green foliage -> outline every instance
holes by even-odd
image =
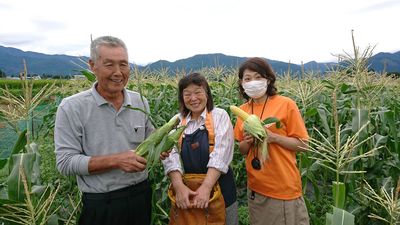
[[[68,82],[68,80],[56,79],[57,80],[51,79],[44,79],[40,80],[33,80],[33,88],[35,89],[39,89],[47,85],[50,85],[54,83],[56,87],[60,87],[64,84]],[[4,88],[20,90],[22,89],[22,85],[20,80],[2,79],[0,79],[0,88]]]
[[[64,224],[77,224],[70,220],[74,219],[79,212],[81,204],[80,203],[81,199],[79,198],[81,197],[79,189],[78,189],[75,176],[63,176],[57,171],[55,157],[54,148],[55,150],[53,139],[52,141],[52,136],[44,136],[38,140],[41,144],[39,151],[42,158],[42,162],[40,166],[41,179],[44,184],[48,184],[59,185],[58,194],[54,200],[53,205],[59,207],[59,220],[64,222]]]
[[[326,217],[327,217],[326,225],[354,225],[354,215],[342,209],[341,209],[334,207],[333,208],[333,214],[327,213]]]
[[[363,71],[360,67],[361,63],[354,63],[350,74],[339,71],[333,71],[322,78],[316,74],[304,74],[303,79],[294,79],[290,76],[278,78],[277,83],[280,94],[293,98],[297,103],[305,121],[310,136],[333,151],[347,145],[346,157],[337,156],[346,164],[331,164],[321,161],[319,157],[322,150],[310,151],[297,154],[303,185],[303,192],[312,225],[322,225],[326,223],[325,218],[326,213],[331,213],[334,200],[332,181],[340,181],[345,185],[344,208],[355,216],[354,224],[365,225],[377,224],[377,220],[367,216],[372,212],[388,221],[393,221],[386,209],[390,201],[383,205],[365,197],[370,193],[385,193],[382,189],[385,180],[390,179],[396,181],[400,175],[400,120],[400,103],[397,98],[400,94],[400,80],[390,77]],[[55,205],[60,205],[59,217],[65,222],[77,215],[80,195],[74,177],[66,177],[59,174],[55,165],[54,145],[52,137],[55,114],[59,102],[62,98],[90,88],[91,82],[83,80],[63,80],[61,86],[56,86],[55,96],[45,102],[48,106],[45,120],[42,124],[37,141],[41,148],[39,149],[42,159],[40,166],[42,183],[56,186],[60,183],[60,189],[55,199]],[[177,82],[184,73],[178,70],[175,76],[166,76],[161,70],[159,74],[144,72],[136,75],[129,82],[127,88],[131,90],[141,92],[148,100],[155,125],[158,127],[164,124],[178,112]],[[239,98],[238,89],[237,71],[229,70],[225,68],[217,68],[204,70],[209,81],[215,105],[224,109],[229,113],[234,125],[236,117],[231,115],[229,105],[241,105],[243,100]],[[169,179],[164,174],[162,166],[158,162],[149,173],[153,188],[153,224],[168,224],[169,204],[167,193]],[[238,191],[239,219],[241,224],[248,224],[248,214],[246,193],[247,187],[247,180],[244,157],[240,154],[236,143],[232,166]],[[372,156],[361,158],[357,156],[368,154],[369,150],[378,149]],[[340,168],[340,174],[325,166]],[[352,174],[347,171],[366,171],[361,174]]]
[[[0,78],[6,77],[5,71],[4,73],[0,68]]]
[[[248,207],[243,205],[238,208],[238,216],[239,224],[242,225],[249,225],[250,223],[249,219],[250,220],[248,211]]]

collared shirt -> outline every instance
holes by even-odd
[[[88,165],[91,156],[99,156],[113,154],[135,149],[154,129],[148,118],[143,112],[126,108],[125,106],[130,106],[139,108],[146,111],[150,111],[146,98],[143,103],[139,94],[125,89],[123,90],[124,100],[122,107],[117,111],[112,104],[107,102],[97,91],[95,87],[97,83],[95,83],[92,88],[64,99],[59,106],[57,111],[55,127],[55,149],[57,168],[62,174],[69,175],[76,175],[79,188],[82,192],[95,193],[103,193],[118,189],[141,182],[147,178],[147,171],[135,173],[129,173],[116,169],[104,173],[94,174],[89,174]]]
[[[215,168],[221,172],[225,174],[228,170],[229,165],[232,161],[234,148],[234,142],[233,129],[230,118],[226,111],[220,108],[214,108],[211,112],[213,118],[215,138],[215,143],[213,152],[210,153],[210,158],[207,167],[211,167]],[[167,174],[172,171],[178,171],[183,175],[183,168],[181,164],[180,157],[178,150],[174,147],[169,156],[169,157],[162,161],[164,166],[165,174]],[[184,132],[186,134],[191,134],[205,124],[206,108],[200,116],[198,120],[191,119],[191,113],[186,117],[187,127]],[[179,114],[180,120],[183,117]]]

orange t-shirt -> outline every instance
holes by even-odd
[[[272,143],[268,144],[269,155],[269,159],[265,161],[262,170],[254,170],[251,165],[254,155],[251,149],[246,157],[246,167],[248,179],[248,187],[252,190],[265,196],[285,200],[290,200],[302,196],[302,186],[301,177],[297,165],[295,152],[286,149],[277,144]],[[264,113],[261,113],[264,103],[247,102],[239,107],[250,114],[253,106],[253,115],[262,116],[261,121],[269,117],[277,117],[281,122],[281,127],[277,128],[274,124],[268,128],[271,132],[290,137],[295,137],[304,140],[308,140],[308,133],[299,110],[296,104],[291,98],[277,95],[270,96],[264,110]],[[234,130],[235,138],[239,141],[243,140],[243,121],[238,117]]]

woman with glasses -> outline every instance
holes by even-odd
[[[215,107],[213,101],[210,88],[204,76],[198,73],[193,73],[184,77],[179,81],[178,88],[179,111],[180,125],[185,125],[187,126],[181,139],[178,144],[181,149],[175,148],[168,154],[162,156],[165,173],[171,178],[171,185],[174,195],[171,213],[170,214],[170,224],[202,224],[200,219],[207,219],[207,224],[217,224],[238,225],[236,190],[233,174],[230,164],[233,158],[234,142],[233,129],[229,115],[225,110]],[[185,175],[194,175],[192,174],[201,175],[203,179],[199,187],[194,188],[189,185],[190,178]],[[193,215],[194,221],[181,220],[183,214],[189,214],[193,213],[193,209],[202,209],[200,214],[206,217]],[[221,198],[222,203],[215,206],[213,202],[214,196],[217,196],[216,192],[222,193],[223,199]],[[214,216],[218,217],[222,215],[225,218],[215,223]]]

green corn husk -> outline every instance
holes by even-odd
[[[244,122],[244,130],[257,139],[258,141],[263,142],[267,134],[263,125],[259,117],[253,114],[254,115],[250,115]]]
[[[137,147],[135,151],[137,155],[147,158],[149,152],[153,152],[155,148],[162,140],[165,136],[168,136],[168,133],[175,127],[179,124],[179,117],[176,115],[168,122],[161,127],[156,130],[148,137]]]
[[[254,147],[262,150],[257,153],[259,153],[258,158],[262,159],[261,162],[262,165],[264,161],[268,159],[268,147],[266,139],[267,138],[267,134],[264,127],[262,122],[259,117],[253,114],[248,117],[244,122],[244,130],[255,138],[255,143]]]
[[[186,126],[180,126],[174,131],[168,135],[164,136],[162,140],[154,149],[154,151],[149,152],[147,165],[150,166],[158,162],[160,154],[163,152],[170,150],[174,145],[178,143],[179,138],[183,132],[185,130]]]

